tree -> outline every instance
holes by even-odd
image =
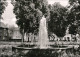
[[[15,3],[11,3],[14,5],[14,12],[16,16],[17,20],[17,22],[16,22],[19,27],[22,34],[24,35],[24,33],[29,33],[38,34],[39,26],[40,19],[41,19],[43,15],[47,18],[49,13],[48,4],[47,0],[15,0]]]
[[[80,4],[80,0],[69,0],[69,4],[72,5],[75,3],[75,4],[78,3]]]
[[[72,34],[74,34],[74,36],[77,32],[77,26],[75,25],[71,25],[69,29],[69,33]]]
[[[57,2],[53,4],[51,9],[51,7],[51,6],[48,7],[52,10],[50,10],[50,19],[48,23],[48,27],[49,31],[55,34],[59,37],[63,37],[65,34],[68,24],[66,18],[66,14],[67,8],[66,8],[59,3]]]
[[[72,34],[76,34],[78,32],[78,28],[80,25],[80,1],[78,0],[69,0],[70,6],[69,5],[70,9],[70,10],[68,14],[67,18],[71,26],[69,29],[69,32]]]
[[[17,20],[17,23],[21,30],[25,29],[23,30],[28,33],[30,32],[33,33],[36,31],[38,31],[39,26],[39,22],[43,15],[45,15],[45,17],[49,15],[47,15],[48,11],[48,5],[46,0],[16,0],[14,7],[14,12],[16,16]]]
[[[6,0],[0,0],[0,19],[2,19],[1,15],[3,14],[1,13],[4,13],[5,8],[7,5],[7,4]]]

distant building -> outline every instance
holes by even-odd
[[[20,41],[21,43],[22,37],[22,33],[21,35],[20,31],[18,27],[15,27],[15,28],[11,30],[9,28],[9,33],[10,41]],[[25,33],[24,37],[24,41],[27,42],[37,42],[38,40],[38,36],[31,33],[26,33],[28,34]]]
[[[12,39],[13,33],[14,32],[10,29],[8,29],[9,36],[9,40]]]
[[[80,35],[78,34],[76,34],[76,38],[79,43],[80,41]]]
[[[64,41],[71,41],[72,39],[72,35],[70,34],[66,34],[63,38]]]
[[[50,35],[49,40],[50,41],[59,41],[60,39],[61,38],[57,37],[54,33]]]
[[[31,33],[26,34],[26,32],[24,36],[24,41],[29,42],[37,42],[38,40],[38,36]]]
[[[11,34],[12,36],[11,40],[17,41],[21,41],[22,37],[22,36],[20,32],[19,28],[16,27],[13,31],[13,34]]]
[[[63,39],[63,40],[68,41],[75,41],[79,40],[80,41],[79,37],[80,38],[79,34],[74,35],[72,34],[68,34],[64,36]]]
[[[0,40],[9,40],[8,35],[8,29],[6,25],[2,22],[0,22]]]
[[[33,35],[30,33],[26,34],[26,32],[24,36],[24,41],[28,42],[32,42],[33,40],[32,41]]]

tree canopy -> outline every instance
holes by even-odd
[[[0,19],[2,19],[1,15],[3,14],[1,13],[4,13],[5,8],[7,5],[7,4],[6,0],[0,0]]]
[[[80,0],[69,0],[70,6],[71,8],[68,14],[67,20],[68,18],[69,23],[71,23],[71,27],[69,28],[69,32],[72,34],[76,34],[78,32],[78,28],[80,25]],[[72,28],[73,28],[73,29],[72,30]]]
[[[70,25],[69,29],[69,33],[72,34],[76,34],[78,32],[78,28],[80,25],[80,1],[78,0],[69,0],[70,5],[69,8],[64,7],[57,2],[58,3],[54,3],[51,7],[49,4],[50,12],[50,20],[48,25],[49,31],[55,33],[57,36],[62,37],[64,36],[66,32],[65,32],[67,27],[69,26],[67,25]]]
[[[48,27],[49,31],[55,34],[59,37],[63,37],[64,36],[66,31],[67,25],[68,24],[66,18],[66,14],[67,8],[66,8],[59,3],[57,2],[53,4],[51,9],[51,6],[49,6],[50,10],[50,19],[48,23]]]
[[[48,31],[53,33],[57,35],[59,37],[63,37],[65,35],[67,27],[69,26],[67,25],[70,25],[69,32],[70,34],[74,34],[77,33],[77,29],[79,25],[80,27],[80,1],[78,0],[69,0],[70,5],[69,8],[67,8],[63,6],[59,3],[57,2],[52,5],[48,5],[48,4],[47,0],[15,0],[15,3],[11,3],[14,5],[14,12],[16,16],[17,22],[18,25],[21,30],[25,29],[24,30],[24,34],[25,32],[30,33],[30,32],[33,33],[38,33],[39,28],[39,24],[40,20],[42,17],[44,15],[48,21]]]
[[[25,29],[23,30],[28,33],[30,32],[33,33],[38,31],[39,26],[39,22],[43,15],[46,17],[48,16],[49,11],[48,6],[48,2],[45,0],[15,0],[14,11],[15,14],[17,19],[17,23],[21,30]]]

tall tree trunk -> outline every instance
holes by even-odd
[[[24,43],[24,28],[22,31],[22,46]]]

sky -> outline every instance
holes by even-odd
[[[12,25],[17,26],[16,24],[16,20],[15,15],[13,12],[13,8],[14,8],[12,4],[11,4],[9,0],[8,1],[8,5],[5,10],[2,16],[3,18],[2,22],[4,22],[4,23],[9,25],[12,26]]]
[[[6,24],[10,26],[15,25],[13,26],[17,27],[16,22],[15,14],[13,13],[13,9],[14,7],[13,6],[10,2],[10,0],[6,0],[8,1],[8,5],[5,10],[2,16],[3,18],[2,22],[4,22]],[[47,0],[49,4],[54,4],[56,2],[60,2],[61,5],[66,6],[68,5],[68,0]]]
[[[49,4],[54,4],[56,2],[60,2],[61,5],[66,6],[68,5],[68,1],[70,0],[47,0]]]

